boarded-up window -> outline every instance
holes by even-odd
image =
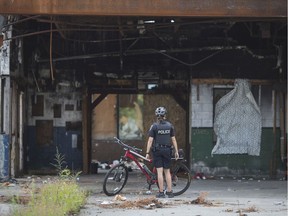
[[[65,104],[65,110],[68,111],[73,111],[74,109],[74,104]]]
[[[61,118],[61,104],[54,104],[53,108],[54,114],[54,118]]]
[[[106,139],[110,139],[116,136],[117,136],[117,108],[116,110],[117,104],[117,95],[114,95],[110,94],[103,99],[93,110],[92,115],[92,138],[93,140]],[[99,94],[94,94],[92,98],[92,101],[99,97]]]
[[[36,145],[41,147],[48,146],[53,144],[53,120],[36,120]]]
[[[44,96],[42,95],[38,95],[36,96],[32,96],[31,100],[32,102],[32,116],[43,116],[44,114]]]

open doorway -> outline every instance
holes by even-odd
[[[120,158],[122,151],[121,147],[117,146],[113,141],[113,137],[116,136],[128,143],[139,148],[145,149],[148,136],[148,131],[151,125],[155,120],[155,109],[159,106],[165,106],[168,112],[167,118],[175,127],[178,144],[179,148],[186,149],[187,142],[186,129],[186,112],[175,100],[173,96],[166,94],[123,94],[119,95],[113,94],[108,94],[95,108],[92,113],[92,121],[91,152],[92,150],[91,159],[95,161],[110,163]],[[97,98],[98,95],[94,94],[92,98]]]

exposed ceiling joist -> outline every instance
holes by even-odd
[[[0,0],[0,14],[31,14],[54,15],[98,15],[105,16],[109,15],[118,16],[171,16],[194,17],[271,17],[287,17],[287,0],[244,0],[223,0],[219,1],[203,0],[144,0],[123,0],[119,1],[111,0],[81,0],[55,0],[52,2],[49,0],[16,0],[10,1],[4,0]]]

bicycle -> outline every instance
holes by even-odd
[[[111,168],[107,173],[104,178],[103,189],[104,193],[108,196],[112,196],[117,194],[121,192],[121,191],[127,183],[129,170],[125,162],[126,160],[134,161],[141,171],[146,177],[148,185],[148,190],[150,190],[152,185],[156,184],[158,188],[158,185],[156,169],[154,166],[151,171],[145,163],[141,164],[138,158],[143,159],[146,163],[152,164],[152,160],[145,157],[141,155],[142,149],[130,146],[126,144],[116,137],[114,137],[117,143],[123,147],[125,151],[125,153],[121,158],[119,163]],[[189,187],[191,183],[191,173],[188,167],[184,164],[185,160],[183,157],[180,157],[173,165],[170,170],[172,179],[172,188],[174,196],[182,195]],[[172,160],[176,160],[173,157]]]

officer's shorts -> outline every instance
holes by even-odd
[[[162,168],[166,169],[169,169],[171,166],[171,148],[164,147],[166,148],[160,148],[154,151],[153,152],[153,163],[156,168],[164,167]]]

